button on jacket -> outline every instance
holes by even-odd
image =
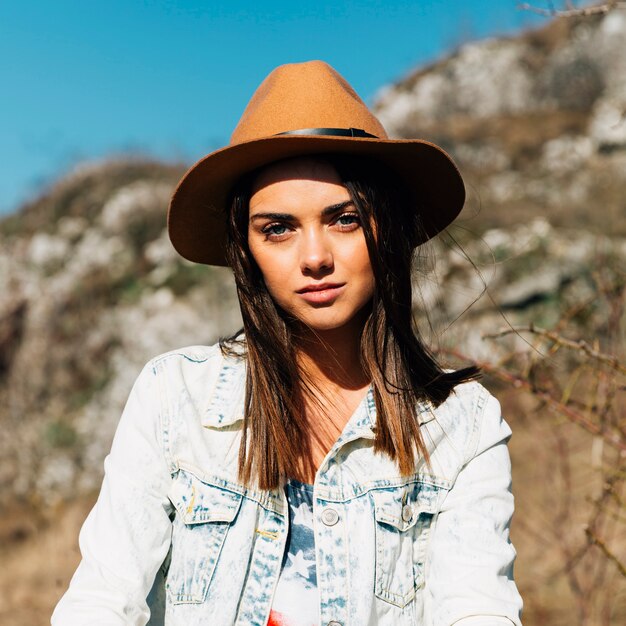
[[[245,391],[245,360],[222,356],[219,346],[186,348],[157,357],[147,364],[134,385],[105,464],[105,477],[99,498],[80,533],[81,562],[51,621],[54,626],[165,624],[169,626],[263,626],[267,622],[285,548],[289,517],[284,490],[266,491],[243,486],[236,476]],[[416,411],[431,457],[431,467],[420,464],[412,476],[401,476],[395,462],[373,450],[376,413],[372,391],[368,392],[317,471],[314,484],[313,507],[320,624],[348,626],[488,626],[520,624],[521,600],[512,577],[515,551],[509,540],[509,524],[513,509],[507,441],[512,431],[502,419],[498,402],[478,382],[458,385],[445,403],[435,409],[424,402]]]

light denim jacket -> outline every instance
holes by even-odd
[[[51,619],[54,626],[166,624],[170,626],[265,626],[279,575],[288,528],[287,504],[283,490],[267,491],[242,486],[236,476],[244,398],[245,363],[240,359],[222,357],[218,346],[189,348],[164,354],[148,363],[135,383],[106,461],[102,491],[79,536],[83,559]],[[437,410],[425,404],[417,407],[421,428],[432,455],[432,468],[421,465],[413,476],[401,476],[394,461],[372,451],[376,413],[371,389],[318,469],[314,485],[314,525],[321,625],[330,626],[488,626],[520,624],[521,600],[512,578],[515,551],[509,540],[509,524],[513,509],[507,441],[512,432],[502,419],[498,402],[477,382],[460,385]]]

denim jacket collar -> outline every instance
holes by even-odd
[[[202,426],[209,428],[224,428],[243,420],[244,413],[246,371],[245,363],[243,358],[221,356],[222,361],[217,378],[209,394],[208,401],[202,416]]]
[[[245,397],[246,369],[244,358],[223,357],[220,369],[202,416],[202,423],[204,427],[217,429],[231,426],[238,422],[243,420]],[[376,421],[376,410],[373,389],[370,385],[365,396],[350,419],[340,438],[340,442],[360,437],[367,438],[373,438]],[[434,419],[435,415],[433,406],[429,402],[421,401],[418,405],[418,422],[422,425]]]

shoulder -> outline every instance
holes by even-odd
[[[169,415],[192,415],[207,425],[214,415],[220,416],[220,423],[224,421],[225,412],[231,414],[232,407],[242,405],[245,388],[246,361],[241,346],[236,346],[225,355],[218,343],[210,346],[200,345],[189,346],[166,352],[155,357],[146,364],[140,378],[147,382],[159,397],[164,411]]]
[[[436,408],[430,410],[430,421],[427,425],[433,434],[439,434],[441,439],[456,458],[459,466],[463,466],[476,455],[499,442],[507,442],[512,433],[502,415],[500,403],[483,385],[477,382],[468,382],[456,386],[447,399]]]
[[[448,397],[436,410],[439,411],[452,412],[458,415],[466,416],[470,415],[474,416],[482,412],[487,404],[496,400],[491,394],[481,383],[475,381],[471,381],[454,386]]]
[[[184,378],[201,374],[219,373],[223,368],[232,369],[243,367],[244,361],[241,355],[237,356],[227,356],[223,354],[221,346],[217,343],[212,345],[194,345],[171,350],[154,357],[144,366],[144,372],[153,374],[158,378],[171,376]]]
[[[198,391],[213,387],[220,376],[226,373],[230,379],[239,370],[245,368],[244,359],[224,356],[219,344],[209,345],[192,345],[168,351],[151,358],[143,367],[134,384],[134,389],[140,392],[152,392],[160,395],[160,392],[175,392],[179,390]]]
[[[147,364],[147,368],[155,368],[163,364],[167,364],[179,362],[201,363],[209,361],[222,354],[218,343],[210,346],[202,345],[196,345],[184,347],[168,351],[152,358]]]

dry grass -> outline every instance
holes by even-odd
[[[0,556],[3,566],[0,571],[0,623],[13,626],[43,626],[49,623],[53,607],[67,587],[80,558],[78,547],[78,531],[94,501],[93,496],[45,512],[25,506],[4,513],[0,519]]]
[[[626,623],[626,579],[598,547],[590,545],[585,531],[595,513],[595,502],[601,500],[607,480],[616,464],[617,452],[567,419],[555,417],[531,392],[501,388],[497,393],[514,433],[510,442],[516,510],[512,526],[512,539],[518,552],[516,579],[525,602],[524,624],[538,626],[569,626],[573,624],[603,626]],[[596,530],[613,552],[623,559],[626,552],[626,537],[623,517],[621,523],[613,517],[618,507],[614,507],[596,525]]]

